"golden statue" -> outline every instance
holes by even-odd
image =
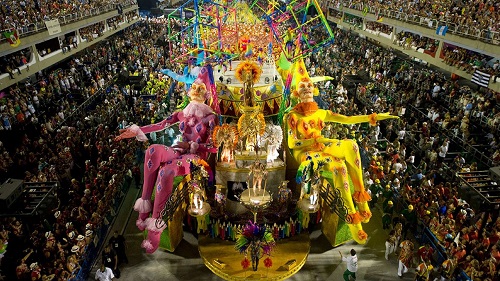
[[[265,124],[265,120],[263,115],[260,111],[260,107],[249,107],[243,106],[242,110],[243,114],[238,121],[238,130],[240,138],[244,143],[242,145],[242,149],[249,151],[257,151],[258,141],[257,136],[262,136],[265,132],[266,125]]]
[[[237,67],[235,71],[235,76],[239,81],[243,83],[244,99],[244,106],[255,107],[256,104],[253,91],[254,85],[259,80],[262,73],[261,69],[255,62],[251,61],[242,61]]]
[[[256,105],[253,86],[259,79],[262,71],[256,63],[251,61],[244,61],[238,65],[235,71],[235,77],[243,83],[244,99],[243,104],[241,107],[242,114],[238,121],[238,130],[240,138],[243,142],[242,149],[249,151],[257,151],[258,141],[257,135],[262,136],[265,131],[265,120],[260,107]]]

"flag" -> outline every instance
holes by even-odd
[[[436,30],[436,34],[438,35],[445,36],[448,29],[448,26],[438,26],[438,28]]]
[[[491,76],[490,74],[477,70],[476,69],[473,75],[472,74],[471,82],[472,82],[480,86],[487,87],[488,87],[490,78]]]
[[[20,41],[17,31],[17,30],[14,29],[13,31],[4,31],[3,34],[11,46],[11,47],[15,47],[19,46],[21,42]]]
[[[368,13],[369,11],[368,6],[365,6],[363,10],[363,16],[365,17]]]

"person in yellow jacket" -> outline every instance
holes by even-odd
[[[443,262],[440,269],[441,275],[441,279],[439,280],[443,281],[452,280],[457,265],[457,261],[455,256],[452,255],[452,256],[444,261]]]
[[[424,262],[423,262],[419,264],[416,269],[416,273],[415,280],[418,281],[429,281],[431,272],[432,272],[433,268],[434,267],[430,264],[431,263],[427,264]]]

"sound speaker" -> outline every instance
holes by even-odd
[[[21,195],[22,194],[23,186],[23,180],[15,179],[9,179],[3,183],[0,187],[0,210],[8,210],[17,200]]]

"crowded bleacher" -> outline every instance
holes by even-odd
[[[131,173],[140,163],[143,147],[137,142],[113,142],[118,129],[133,123],[147,125],[167,113],[164,104],[168,87],[162,87],[155,93],[156,99],[143,101],[141,89],[116,84],[119,74],[123,72],[143,76],[152,85],[157,81],[159,70],[165,68],[180,70],[182,66],[168,64],[164,48],[155,45],[157,39],[166,29],[165,20],[143,20],[125,31],[125,36],[116,36],[84,52],[76,53],[67,61],[36,74],[37,81],[29,80],[2,90],[0,109],[2,116],[0,130],[17,131],[19,142],[0,144],[0,181],[10,178],[22,178],[26,182],[60,182],[61,188],[57,193],[57,204],[43,221],[33,221],[14,216],[1,219],[0,240],[3,254],[1,269],[7,280],[82,280],[86,278],[102,241],[95,246],[93,238],[103,239],[110,221],[132,179]],[[462,280],[499,280],[500,251],[500,220],[461,197],[456,172],[469,172],[500,165],[500,94],[484,88],[480,91],[445,74],[416,64],[400,54],[374,44],[350,31],[335,30],[335,44],[326,50],[306,58],[306,64],[311,74],[333,76],[335,80],[319,85],[323,105],[335,112],[350,115],[372,112],[389,112],[401,118],[372,128],[361,126],[330,126],[327,134],[335,138],[356,138],[364,152],[365,180],[373,199],[373,207],[385,210],[389,201],[396,205],[390,224],[403,223],[403,236],[415,235],[422,244],[432,243],[438,255],[428,258],[439,267],[447,260],[457,266],[453,274]],[[476,23],[477,28],[495,31],[499,29],[498,3],[484,2],[469,6],[466,1],[442,2],[431,5],[402,1],[383,2],[368,1],[374,7],[465,25]],[[11,1],[1,8],[0,29],[21,28],[26,25],[105,5],[110,2],[94,2],[55,4],[51,2],[30,3]],[[488,69],[481,54],[471,53],[459,47],[444,51],[444,62],[471,72],[475,67]],[[31,55],[28,49],[1,57],[7,68],[1,70],[12,77]],[[413,35],[397,34],[410,39],[407,44],[431,50],[436,47],[432,40]],[[100,23],[80,29],[80,36],[90,41],[102,28]],[[365,81],[352,87],[348,77],[354,75],[362,76]],[[389,34],[387,26],[373,22],[368,27]],[[364,2],[353,1],[349,6],[362,11]],[[175,89],[173,100],[180,99],[180,89]],[[109,19],[108,24],[112,26],[117,19]],[[112,3],[132,3],[127,0]],[[312,36],[324,36],[313,31]],[[357,24],[357,19],[347,19]]]
[[[79,53],[67,63],[37,75],[38,81],[28,81],[24,84],[7,89],[2,109],[3,117],[2,129],[24,132],[19,143],[1,146],[1,177],[3,181],[8,177],[22,178],[27,182],[44,182],[59,181],[62,187],[57,194],[57,204],[43,222],[23,221],[23,216],[2,218],[2,245],[8,241],[8,249],[2,258],[2,274],[14,280],[67,280],[83,280],[81,276],[86,276],[97,253],[87,247],[97,234],[104,235],[112,218],[111,213],[116,211],[123,193],[130,183],[131,176],[125,175],[139,163],[136,159],[137,143],[112,142],[117,126],[125,125],[121,120],[140,123],[141,118],[154,118],[154,112],[143,109],[139,91],[116,86],[117,73],[124,69],[134,72],[145,67],[152,73],[157,73],[158,48],[153,46],[153,35],[161,34],[166,27],[164,22],[151,23],[144,21],[126,31],[126,35],[141,34],[141,37],[127,36],[123,39],[119,37],[95,47],[89,52]],[[82,100],[93,100],[82,108]]]
[[[438,24],[445,24],[458,33],[487,40],[499,39],[500,24],[499,3],[494,1],[477,1],[472,4],[468,1],[441,1],[437,2],[419,1],[378,1],[374,0],[366,1],[355,1],[333,0],[328,2],[337,7],[341,6],[362,11],[367,9],[373,13],[395,18],[399,20],[410,21],[420,24],[425,24],[432,28],[436,28]]]
[[[72,21],[106,12],[113,9],[116,9],[116,5],[129,6],[138,2],[134,0],[117,0],[115,1],[67,1],[63,2],[43,1],[4,1],[0,10],[0,31],[18,29],[20,34],[26,33],[34,31],[35,25],[39,29],[44,26],[44,21],[62,18],[70,16]]]
[[[311,57],[309,66],[314,65],[328,75],[335,74],[338,79],[354,73],[367,72],[375,82],[358,87],[357,92],[361,104],[351,103],[346,95],[342,95],[342,103],[335,102],[340,90],[331,87],[324,89],[326,100],[332,110],[344,114],[360,114],[372,109],[378,112],[390,112],[402,117],[399,121],[363,134],[355,134],[371,157],[366,180],[371,184],[378,180],[381,186],[388,186],[395,195],[379,200],[381,207],[390,200],[398,201],[400,213],[411,205],[420,221],[415,225],[408,223],[409,219],[395,215],[395,219],[406,222],[404,230],[415,230],[421,238],[426,227],[438,238],[435,246],[446,250],[440,260],[456,257],[457,264],[473,281],[479,277],[497,281],[498,273],[490,268],[500,263],[496,243],[500,237],[500,225],[497,216],[488,217],[483,210],[472,210],[470,203],[461,199],[458,193],[459,182],[447,174],[463,171],[476,171],[479,165],[483,169],[500,163],[498,116],[499,94],[488,90],[479,93],[466,86],[461,86],[444,75],[403,60],[390,51],[371,44],[352,33],[338,31],[336,35],[337,43],[332,50],[320,55]],[[485,156],[481,164],[473,157],[472,148]],[[382,197],[383,190],[374,189],[371,197]],[[349,137],[349,131],[338,133],[338,128],[334,128],[338,137]],[[467,162],[464,157],[464,153],[470,157]],[[382,138],[384,144],[378,147]],[[480,231],[483,237],[476,237]],[[486,245],[483,240],[490,240]],[[471,266],[476,263],[482,266]]]

